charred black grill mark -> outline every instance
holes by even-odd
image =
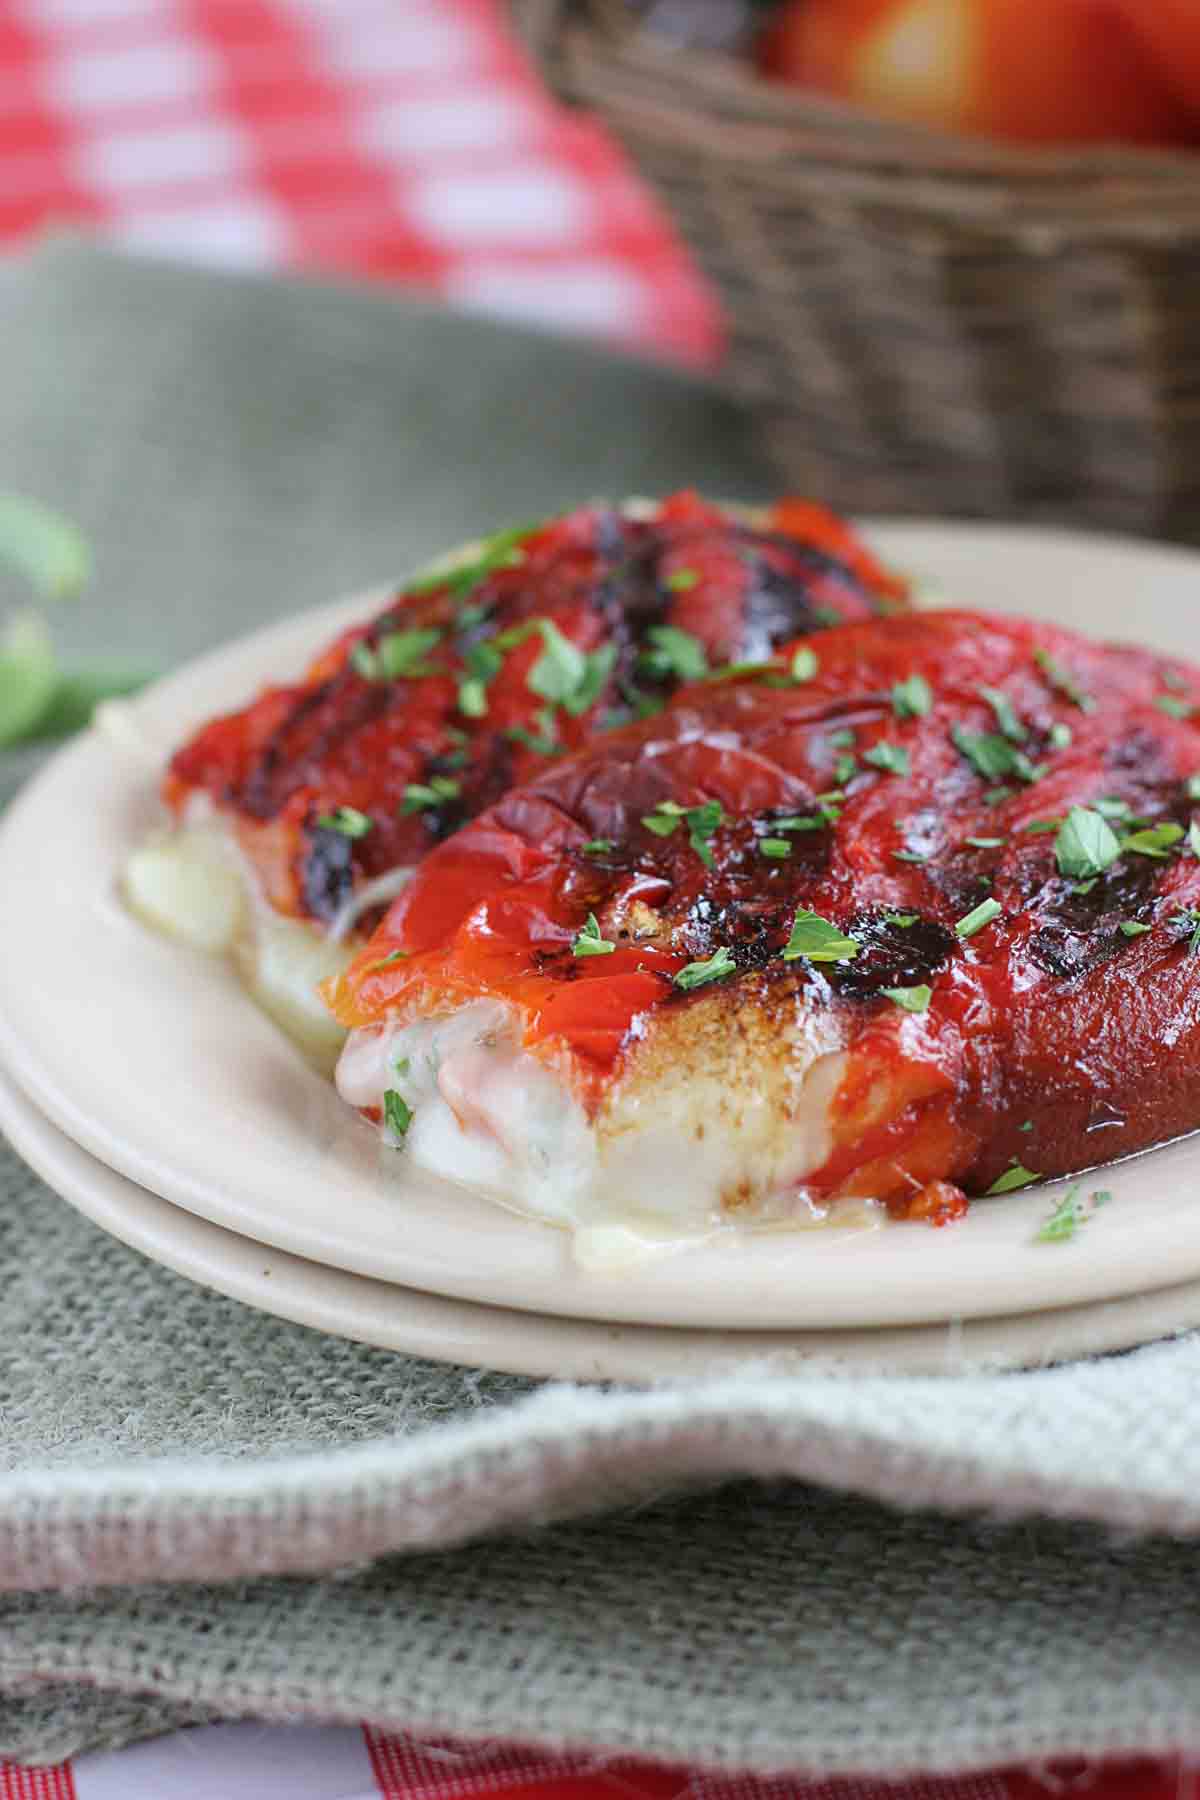
[[[884,988],[916,986],[927,982],[948,964],[957,942],[954,934],[941,924],[918,915],[913,923],[904,927],[876,912],[855,914],[845,929],[860,945],[857,957],[821,968],[836,993],[849,999],[866,1000],[876,997]]]
[[[343,904],[351,897],[354,885],[353,842],[341,832],[314,826],[309,831],[301,865],[301,883],[305,904],[311,915],[325,921],[332,919]]]

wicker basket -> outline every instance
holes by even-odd
[[[917,130],[764,81],[734,58],[677,48],[634,26],[621,0],[514,0],[517,22],[557,92],[600,113],[657,186],[724,299],[731,327],[730,373],[738,391],[760,410],[765,445],[786,482],[850,508],[1072,520],[1200,542],[1200,157],[1185,153],[1032,151]]]

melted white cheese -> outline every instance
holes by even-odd
[[[831,1145],[829,1108],[845,1066],[839,1045],[810,1037],[785,1117],[767,1101],[742,1103],[735,1119],[727,1115],[728,1070],[716,1066],[706,1077],[689,1070],[681,1081],[617,1084],[618,1104],[605,1104],[591,1120],[562,1075],[520,1046],[513,1011],[499,999],[479,999],[446,1016],[365,1028],[351,1033],[335,1073],[339,1093],[352,1107],[382,1109],[385,1091],[395,1090],[412,1110],[404,1151],[415,1166],[464,1185],[522,1213],[578,1228],[577,1249],[589,1266],[614,1268],[737,1223],[816,1222],[799,1184],[827,1158]]]

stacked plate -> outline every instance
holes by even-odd
[[[813,1357],[859,1369],[952,1369],[968,1364],[1019,1365],[1119,1347],[1200,1323],[1200,1139],[1183,1140],[1106,1172],[1114,1202],[1068,1242],[1038,1236],[1067,1183],[975,1203],[965,1221],[945,1229],[877,1224],[731,1235],[604,1274],[576,1266],[567,1234],[420,1175],[386,1151],[244,996],[226,963],[152,936],[122,909],[115,882],[126,855],[158,817],[157,777],[169,749],[205,718],[241,703],[261,682],[289,679],[336,629],[365,611],[361,598],[269,630],[189,666],[133,703],[127,744],[93,730],[60,754],[11,807],[0,833],[0,881],[6,926],[0,945],[0,1122],[26,1159],[68,1200],[111,1232],[170,1267],[273,1313],[376,1344],[458,1362],[590,1380],[693,1376],[768,1358],[786,1368]],[[1190,655],[1200,603],[1200,558],[1180,551],[1032,531],[900,523],[869,531],[883,555],[915,576],[930,604],[949,601],[1048,618],[1088,632]]]

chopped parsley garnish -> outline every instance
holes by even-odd
[[[393,1089],[386,1089],[383,1096],[383,1108],[385,1124],[393,1139],[403,1141],[414,1117],[413,1110],[399,1093]]]
[[[458,685],[458,709],[464,716],[477,719],[485,716],[488,710],[488,703],[485,683],[479,677],[466,677]]]
[[[1196,709],[1193,703],[1176,695],[1164,694],[1155,697],[1154,704],[1161,712],[1177,720],[1185,720],[1191,718]]]
[[[1125,937],[1131,939],[1148,933],[1151,929],[1151,925],[1141,922],[1125,920],[1120,922],[1118,928]]]
[[[434,775],[427,784],[408,784],[405,789],[401,814],[408,815],[441,806],[447,801],[457,798],[461,791],[461,783],[450,777]]]
[[[790,661],[788,673],[792,683],[801,684],[814,678],[819,669],[819,661],[814,651],[805,645],[795,651]]]
[[[441,641],[442,633],[438,628],[386,631],[373,649],[364,639],[354,645],[349,659],[357,672],[367,680],[382,681],[403,678],[416,678],[446,671],[426,662],[427,654]]]
[[[1040,1174],[1024,1167],[1017,1159],[1013,1158],[1010,1167],[995,1180],[985,1192],[989,1196],[1002,1194],[1023,1188],[1041,1179]]]
[[[905,849],[899,849],[892,852],[893,857],[897,860],[915,864],[921,864],[928,860],[928,854]]]
[[[1049,735],[1049,742],[1052,748],[1060,750],[1069,747],[1073,740],[1073,733],[1070,726],[1062,722],[1057,722],[1052,725]]]
[[[914,674],[902,681],[896,683],[891,690],[891,701],[895,715],[900,719],[925,717],[933,707],[933,693],[926,679],[921,674]]]
[[[708,678],[711,682],[717,683],[751,675],[762,676],[770,671],[772,665],[769,661],[759,658],[737,661],[722,665],[711,672]]]
[[[445,588],[459,600],[465,599],[488,575],[501,568],[518,566],[524,560],[523,543],[540,528],[540,521],[500,530],[483,540],[474,559],[456,566],[435,568],[407,584],[404,591],[410,595],[419,595]]]
[[[708,842],[726,817],[719,801],[711,800],[696,807],[684,808],[674,801],[659,802],[653,812],[642,817],[641,823],[657,836],[666,837],[672,834],[681,821],[686,822],[690,845],[709,869],[713,867],[713,858]]]
[[[802,957],[814,962],[836,962],[856,958],[860,947],[856,940],[846,935],[832,922],[805,908],[799,908],[796,912],[788,942],[782,953],[784,960],[794,960]]]
[[[851,728],[841,728],[829,734],[827,741],[831,747],[844,749],[853,746],[855,742],[855,731]],[[1195,778],[1200,786],[1200,774]],[[1200,793],[1196,796],[1200,799]]]
[[[685,809],[673,801],[663,801],[658,803],[652,813],[642,816],[641,823],[655,835],[665,837],[673,833],[684,814]]]
[[[1034,659],[1050,686],[1062,694],[1082,711],[1089,712],[1095,710],[1096,700],[1083,689],[1070,673],[1047,652],[1037,648],[1034,652]]]
[[[955,923],[954,928],[960,939],[968,939],[1000,916],[1002,909],[999,903],[993,898],[987,898]]]
[[[772,820],[773,829],[777,831],[796,832],[812,831],[826,828],[834,822],[834,816],[827,810],[818,815],[792,815]]]
[[[761,854],[771,859],[784,859],[791,853],[791,845],[787,838],[765,837],[758,841],[758,848]]]
[[[709,959],[690,963],[675,975],[674,984],[684,990],[690,990],[727,976],[736,972],[736,964],[727,948],[719,947]]]
[[[918,986],[885,988],[880,990],[883,995],[905,1010],[912,1013],[924,1013],[928,1008],[932,995],[932,990],[928,985],[922,984]]]
[[[1020,1125],[1019,1129],[1021,1133],[1031,1133],[1034,1128],[1033,1120],[1027,1120]]]
[[[585,653],[548,618],[537,618],[506,630],[495,641],[500,650],[512,650],[536,634],[542,638],[542,650],[527,674],[526,683],[530,690],[554,706],[561,706],[572,716],[579,716],[593,704],[606,682],[616,662],[617,646],[609,644],[594,652]]]
[[[858,773],[856,756],[846,753],[838,758],[834,766],[834,776],[839,785],[843,785],[852,779]]]
[[[483,642],[468,646],[464,658],[468,673],[458,684],[458,707],[465,717],[478,718],[486,715],[488,708],[486,689],[503,667],[503,656],[493,643]]]
[[[1188,908],[1173,916],[1173,922],[1191,932],[1186,954],[1191,958],[1200,954],[1200,908]]]
[[[369,965],[364,972],[369,974],[388,966],[400,960],[407,959],[409,953],[400,948],[392,950],[385,956]],[[398,1072],[405,1073],[405,1069]]]
[[[316,821],[318,828],[333,831],[351,839],[359,839],[366,836],[373,828],[374,821],[367,815],[355,808],[345,805],[339,805],[330,813],[320,815]]]
[[[1058,831],[1063,823],[1062,816],[1031,821],[1018,828],[1023,832],[1030,834],[1040,834]]]
[[[1091,1206],[1087,1208],[1080,1198],[1082,1184],[1077,1182],[1057,1204],[1035,1234],[1034,1242],[1051,1243],[1068,1241],[1074,1237],[1078,1229],[1087,1223],[1093,1212],[1112,1200],[1112,1193],[1107,1190],[1094,1191],[1090,1196]]]
[[[695,569],[682,567],[675,570],[667,577],[664,585],[670,592],[683,592],[690,591],[698,584],[700,577]]]
[[[615,846],[615,841],[608,838],[596,838],[585,843],[580,847],[583,854],[590,855],[604,854],[613,850]]]
[[[983,778],[993,781],[1013,775],[1028,783],[1036,782],[1045,771],[1042,766],[1033,765],[1024,752],[1017,749],[1003,736],[993,733],[973,733],[960,726],[954,726],[951,732],[953,744]]]
[[[1003,847],[1007,843],[1007,839],[1003,837],[984,837],[973,836],[964,838],[963,842],[970,847],[981,849],[990,849]]]
[[[989,686],[981,686],[979,693],[992,710],[1000,730],[1004,737],[1015,743],[1022,743],[1027,739],[1028,732],[1017,717],[1010,700],[1003,691]]]
[[[904,776],[910,774],[910,760],[907,750],[903,747],[882,739],[863,753],[863,760],[882,771]]]
[[[883,916],[884,922],[891,924],[906,930],[918,921],[919,915],[915,913],[885,912]]]
[[[988,790],[984,796],[985,804],[991,807],[1001,804],[1011,796],[1012,790],[1002,785]]]
[[[704,645],[693,634],[671,625],[662,625],[649,628],[647,635],[651,647],[642,653],[638,665],[658,678],[673,676],[684,682],[702,680],[710,673]]]
[[[1132,815],[1132,809],[1126,801],[1114,796],[1105,796],[1095,801],[1095,810],[1108,820],[1121,822],[1129,819]]]
[[[1164,860],[1171,847],[1185,836],[1183,828],[1175,823],[1165,822],[1135,832],[1125,837],[1120,844],[1121,851]]]
[[[617,947],[615,943],[604,939],[594,913],[589,913],[585,923],[572,943],[573,954],[577,957],[612,954]]]
[[[1079,882],[1100,875],[1114,863],[1121,853],[1121,843],[1106,820],[1098,810],[1076,806],[1071,809],[1059,830],[1055,842],[1055,851],[1060,874]]]

